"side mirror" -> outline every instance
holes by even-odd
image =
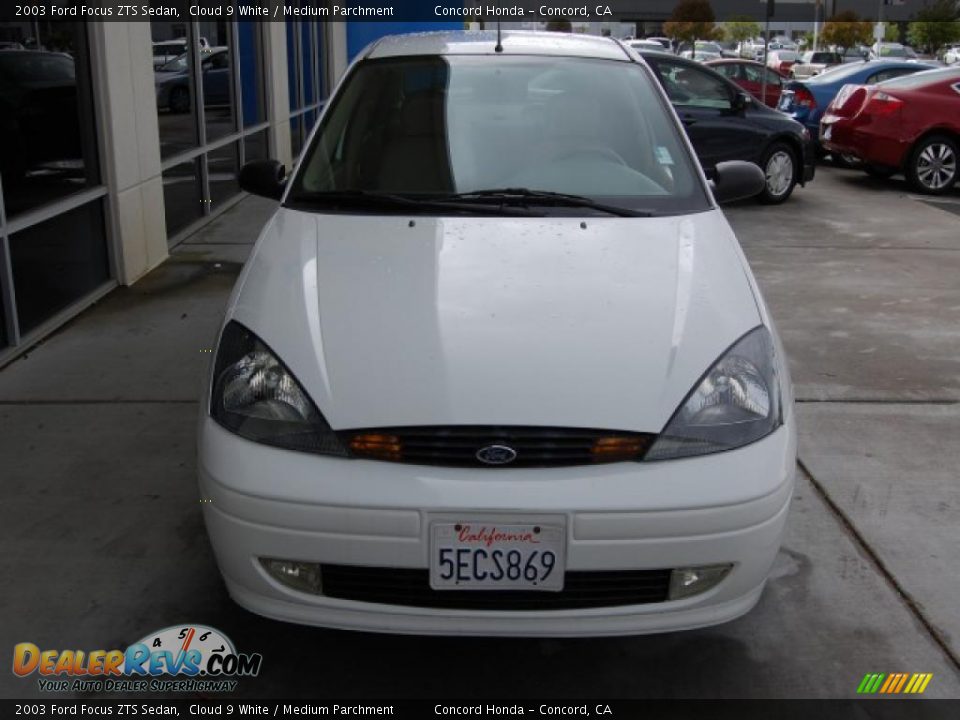
[[[732,108],[737,112],[741,112],[745,111],[752,101],[750,96],[747,94],[739,91],[734,97]]]
[[[754,197],[764,191],[766,180],[763,171],[756,164],[744,161],[736,160],[717,163],[713,173],[712,186],[714,196],[718,203],[726,203]]]
[[[239,184],[242,190],[256,195],[279,200],[283,193],[285,185],[285,167],[277,161],[272,159],[256,160],[244,164],[239,174]]]

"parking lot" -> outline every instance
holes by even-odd
[[[205,623],[225,631],[242,651],[264,654],[262,674],[239,684],[240,696],[464,697],[852,697],[865,672],[933,672],[925,697],[960,697],[960,605],[956,602],[960,507],[960,190],[935,202],[912,195],[900,179],[879,182],[859,172],[822,166],[815,181],[781,207],[742,203],[727,210],[769,303],[790,357],[800,422],[798,483],[783,549],[758,608],[736,622],[700,631],[619,639],[572,640],[403,637],[330,631],[272,622],[240,610],[226,595],[205,536],[196,485],[194,437],[198,389],[224,303],[271,203],[250,197],[179,246],[169,261],[134,286],[116,291],[0,374],[0,454],[6,458],[0,494],[0,574],[13,580],[0,597],[0,648],[27,641],[49,648],[122,648],[153,630],[184,622]],[[35,679],[21,680],[0,673],[0,694],[23,697],[39,695]]]

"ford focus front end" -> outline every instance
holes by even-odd
[[[199,481],[208,533],[229,592],[240,605],[264,616],[305,624],[385,632],[547,636],[634,634],[708,626],[741,616],[757,603],[780,544],[792,492],[796,450],[792,396],[783,350],[745,259],[662,92],[646,66],[614,41],[508,33],[496,52],[490,35],[470,32],[384,40],[363,54],[338,88],[235,288],[219,338],[199,426]]]

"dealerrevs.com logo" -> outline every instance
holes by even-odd
[[[98,650],[42,649],[33,643],[25,642],[15,645],[13,656],[13,673],[22,678],[38,675],[38,690],[52,692],[140,692],[144,691],[187,692],[231,692],[238,686],[237,677],[255,677],[261,669],[262,655],[238,653],[232,641],[220,631],[204,625],[182,625],[169,627],[148,635],[125,649]]]

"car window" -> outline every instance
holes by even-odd
[[[703,206],[704,191],[681,133],[647,69],[638,63],[544,56],[490,57],[465,55],[437,57],[398,57],[362,61],[353,69],[323,117],[290,191],[291,202],[333,191],[360,191],[434,197],[480,190],[517,187],[588,196],[634,208],[668,212]]]
[[[742,77],[741,66],[733,63],[725,63],[711,66],[715,71],[731,79]]]
[[[227,52],[222,52],[211,56],[208,61],[210,62],[204,61],[204,69],[221,69],[229,67],[229,56]]]
[[[866,83],[871,85],[888,80],[906,75],[913,74],[916,70],[899,68],[897,69],[890,69],[874,73],[867,78]]]
[[[703,70],[667,60],[660,60],[657,64],[659,74],[663,81],[664,87],[670,100],[677,106],[700,107],[722,109],[732,109],[732,100],[728,87],[721,79]]]

